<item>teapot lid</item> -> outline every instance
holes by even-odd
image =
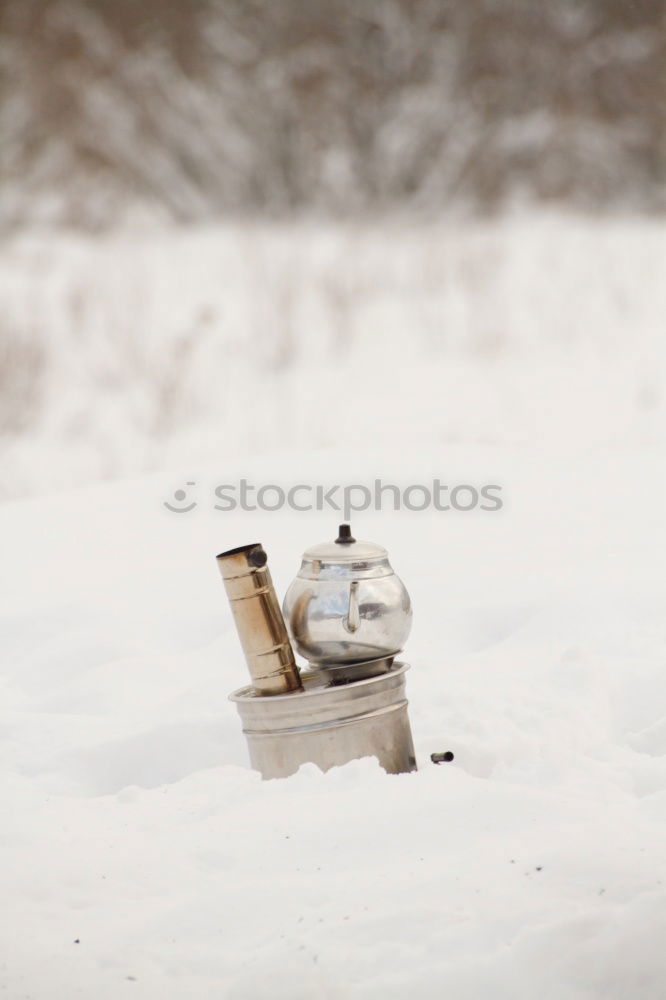
[[[335,541],[322,543],[306,550],[302,557],[305,562],[317,561],[326,563],[347,564],[377,560],[386,560],[388,553],[383,547],[371,542],[358,541],[351,535],[351,528],[349,524],[341,524],[339,528],[339,533]]]

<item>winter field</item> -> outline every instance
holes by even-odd
[[[102,237],[25,235],[5,244],[1,254],[3,465],[0,529],[3,801],[0,988],[10,999],[309,1000],[481,1000],[664,1000],[666,989],[666,632],[664,593],[666,227],[658,223],[527,216],[484,224],[246,227]],[[244,477],[257,483],[448,483],[501,484],[504,507],[494,512],[365,510],[352,518],[355,535],[385,544],[413,599],[415,624],[404,656],[419,772],[389,777],[370,759],[322,775],[312,766],[283,781],[262,782],[250,768],[230,691],[246,683],[246,670],[213,556],[229,546],[262,540],[281,597],[308,545],[334,536],[339,514],[214,510],[214,486]],[[163,507],[189,481],[195,510],[176,515]],[[453,750],[454,762],[434,767],[428,757],[435,750]]]
[[[415,227],[395,221],[380,225],[250,225],[90,237],[18,234],[0,252],[0,423],[3,457],[0,496],[15,497],[64,489],[90,481],[249,453],[389,442],[551,444],[564,447],[660,441],[666,420],[664,346],[666,226],[656,222],[526,214],[501,221]]]

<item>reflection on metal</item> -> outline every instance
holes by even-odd
[[[375,757],[389,774],[416,770],[416,763],[405,694],[405,674],[409,664],[395,662],[386,673],[340,686],[331,686],[326,676],[316,671],[302,674],[303,692],[287,696],[258,697],[252,687],[244,687],[230,695],[240,713],[253,767],[265,778],[285,777],[293,773],[304,763],[313,762],[323,771],[361,757]]]
[[[224,583],[255,691],[263,695],[277,695],[300,690],[302,686],[292,649],[268,568],[266,554],[259,542],[226,551],[217,556],[217,561]]]
[[[409,666],[395,659],[410,631],[412,611],[408,592],[389,564],[385,548],[353,538],[350,525],[341,525],[336,540],[305,551],[300,570],[285,596],[284,610],[297,650],[310,661],[311,670],[299,675],[266,564],[268,557],[259,543],[232,549],[217,557],[253,683],[230,695],[240,714],[252,764],[266,778],[286,777],[310,761],[324,771],[357,758],[375,757],[388,773],[402,773],[417,769],[405,695],[405,674]]]
[[[377,661],[394,657],[403,647],[411,627],[412,611],[409,596],[402,582],[392,569],[385,549],[375,544],[354,540],[349,525],[341,525],[338,538],[334,541],[313,547],[304,553],[299,573],[289,588],[284,601],[283,609],[296,649],[315,667]]]

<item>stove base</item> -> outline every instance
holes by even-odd
[[[229,697],[237,706],[247,741],[252,765],[265,779],[283,777],[295,773],[303,763],[313,762],[323,771],[362,757],[376,757],[387,773],[402,773],[416,770],[416,762],[405,694],[405,674],[410,665],[395,661],[388,670],[379,675],[332,686],[329,677],[322,671],[304,672],[301,676],[304,691],[284,695],[258,696],[252,687],[241,688]]]

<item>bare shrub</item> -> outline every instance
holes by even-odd
[[[0,434],[16,434],[28,430],[38,418],[44,387],[44,378],[47,368],[47,351],[33,331],[17,330],[5,327],[0,336]]]
[[[59,222],[91,230],[109,227],[139,207],[153,216],[185,222],[259,212],[276,216],[311,210],[347,217],[396,207],[423,216],[458,206],[487,213],[521,198],[603,209],[616,206],[652,210],[666,207],[666,120],[663,67],[666,63],[666,0],[560,0],[552,4],[523,0],[279,0],[0,0],[0,178],[5,188],[0,223]]]

